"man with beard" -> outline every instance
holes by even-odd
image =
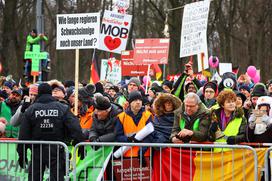
[[[11,138],[17,138],[19,129],[18,127],[14,127],[10,124],[10,120],[11,118],[15,113],[20,104],[22,97],[23,93],[21,89],[17,89],[19,90],[13,90],[9,96],[5,101],[1,102],[0,107],[0,118],[5,118],[7,122],[7,125],[5,130],[4,137]]]

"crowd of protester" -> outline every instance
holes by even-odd
[[[73,115],[79,123],[85,140],[93,142],[133,142],[156,143],[188,143],[193,141],[200,142],[208,141],[213,142],[222,142],[228,144],[238,144],[242,142],[271,142],[270,136],[272,131],[272,111],[271,107],[272,103],[272,81],[268,81],[266,85],[262,83],[258,83],[254,84],[246,74],[239,76],[229,71],[223,75],[221,82],[204,80],[200,81],[193,75],[193,70],[188,67],[175,82],[167,80],[162,82],[154,81],[149,83],[147,94],[145,92],[145,86],[138,77],[133,77],[116,85],[106,81],[100,81],[94,84],[88,84],[80,83],[78,93],[78,114],[75,116],[75,85],[73,81],[67,81],[61,82],[57,80],[51,80],[47,82],[50,86],[52,90],[52,97],[57,101],[64,105],[68,106]],[[25,113],[41,95],[38,90],[40,82],[26,86],[19,85],[11,78],[1,77],[0,104],[0,138],[18,138],[19,130]],[[153,130],[143,138],[138,139],[137,133],[141,132],[144,128]],[[123,154],[126,156],[137,156],[140,149],[136,147],[131,151]]]

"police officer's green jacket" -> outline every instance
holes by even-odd
[[[199,108],[195,114],[191,116],[187,116],[185,113],[185,109],[184,104],[178,109],[174,112],[174,121],[173,128],[171,133],[170,140],[171,141],[173,137],[175,137],[183,128],[191,130],[194,132],[190,140],[200,142],[207,141],[208,137],[208,132],[210,124],[209,113],[209,112],[203,103],[199,103]]]

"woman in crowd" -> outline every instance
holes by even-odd
[[[245,139],[246,118],[244,117],[242,108],[237,108],[236,105],[236,101],[237,97],[235,93],[231,90],[224,90],[219,93],[217,100],[219,107],[218,109],[212,109],[211,112],[211,122],[212,120],[211,126],[209,132],[210,136],[209,137],[211,141],[218,142],[225,142],[228,144],[237,144],[244,141]]]
[[[158,143],[167,143],[169,142],[169,138],[172,130],[174,119],[174,111],[180,107],[182,103],[181,103],[180,99],[173,95],[169,93],[162,93],[155,99],[153,107],[155,114],[154,121],[154,125],[155,131],[153,135],[154,135],[153,142]]]

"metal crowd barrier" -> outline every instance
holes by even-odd
[[[64,180],[68,180],[69,172],[69,153],[67,145],[62,142],[52,141],[28,141],[6,140],[0,140],[0,180],[28,180],[28,170],[33,173],[31,178],[29,180]],[[27,157],[27,161],[25,169],[20,168],[18,161],[19,157],[17,153],[17,148],[20,144],[23,149],[23,154]],[[38,175],[39,179],[34,179],[34,174]],[[42,179],[42,173],[43,169],[45,171]],[[43,164],[47,165],[43,168],[42,166]],[[62,173],[65,176],[61,177]],[[62,170],[63,172],[59,171]]]
[[[165,144],[143,143],[107,143],[83,142],[76,145],[74,150],[72,163],[73,167],[73,180],[161,180],[183,180],[187,181],[198,180],[258,180],[258,175],[261,171],[258,171],[258,160],[256,150],[250,146],[240,145],[204,144]],[[149,156],[143,159],[142,155],[139,157],[125,157],[121,154],[120,158],[115,158],[117,150],[126,149],[131,150],[131,146],[140,146],[142,151],[145,147],[152,148],[148,150]],[[77,151],[79,147],[84,147],[85,152],[85,156],[84,160],[79,160],[76,155]],[[214,149],[220,149],[215,154]]]

